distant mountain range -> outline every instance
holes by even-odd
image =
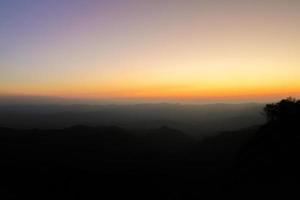
[[[79,124],[85,124],[91,126],[120,126],[130,130],[149,129],[154,129],[162,126],[166,126],[181,130],[188,134],[198,137],[223,131],[232,131],[255,125],[263,124],[266,120],[261,113],[264,105],[252,103],[246,104],[221,104],[199,105],[169,104],[148,104],[126,105],[100,105],[96,106],[88,105],[70,105],[66,106],[58,105],[0,105],[0,125],[8,127],[19,128],[62,128]]]

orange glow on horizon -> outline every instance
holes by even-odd
[[[207,86],[202,87],[199,85],[165,85],[143,86],[137,86],[133,87],[129,85],[123,86],[113,84],[111,85],[102,85],[102,87],[98,85],[84,85],[57,87],[53,90],[53,86],[45,87],[36,87],[26,88],[26,90],[19,91],[15,89],[10,88],[2,93],[5,95],[13,95],[36,96],[72,98],[87,99],[130,99],[149,100],[153,99],[162,100],[168,99],[177,100],[199,100],[204,99],[227,100],[235,100],[258,99],[293,96],[297,97],[300,96],[300,86],[288,86],[290,85],[280,86],[276,85],[270,86],[239,86],[231,87],[227,85],[219,86],[221,85]],[[14,93],[10,91],[17,91]]]

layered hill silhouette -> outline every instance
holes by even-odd
[[[290,191],[296,186],[299,179],[299,155],[300,151],[299,126],[300,119],[299,100],[288,98],[277,103],[266,105],[264,111],[267,121],[264,125],[251,127],[237,131],[226,131],[199,141],[179,130],[166,126],[155,129],[146,129],[139,132],[117,126],[92,126],[78,125],[62,129],[17,129],[0,127],[0,149],[1,153],[0,166],[1,171],[0,194],[5,199],[22,199],[28,197],[32,199],[51,199],[55,198],[76,199],[89,199],[94,198],[113,199],[120,198],[143,199],[197,199],[202,198],[206,195],[213,196],[254,193],[276,194],[278,192]]]

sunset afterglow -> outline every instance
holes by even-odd
[[[108,99],[175,100],[261,100],[291,96],[300,97],[300,1],[259,0],[249,1],[195,1],[191,0],[185,1],[130,1],[94,1],[90,0],[82,1],[76,0],[72,1],[32,0],[29,7],[28,1],[9,1],[5,0],[0,2],[0,96],[44,96],[87,99],[91,98]]]

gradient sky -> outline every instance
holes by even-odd
[[[205,99],[218,100],[258,100],[291,96],[300,97],[300,1],[296,0],[230,0],[226,1],[196,0],[135,0],[106,0],[0,0],[0,96],[39,96],[77,98],[164,100],[201,100]]]

